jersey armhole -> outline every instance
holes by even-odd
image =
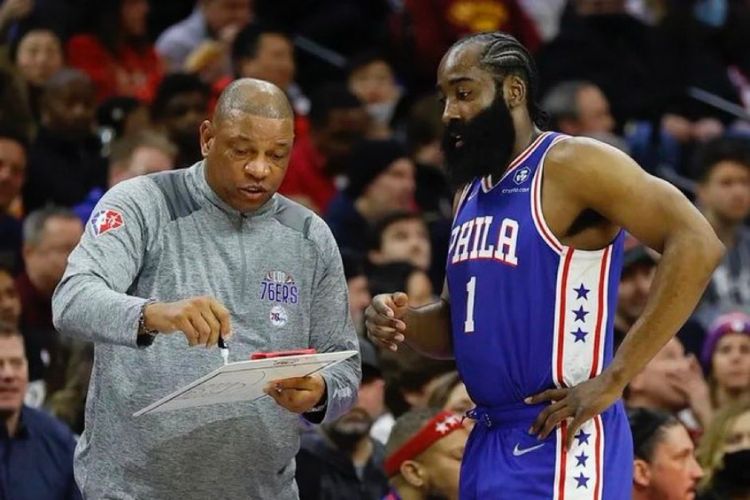
[[[539,165],[534,175],[530,192],[531,200],[531,213],[535,228],[543,241],[556,253],[562,255],[565,247],[557,238],[549,227],[544,217],[542,207],[542,190],[544,166],[545,160],[548,153],[557,143],[570,137],[562,134],[555,137],[542,155],[539,161]]]

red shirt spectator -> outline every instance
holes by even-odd
[[[514,36],[532,53],[538,49],[541,43],[541,37],[534,23],[520,6],[517,0],[405,0],[403,10],[393,20],[394,42],[400,46],[412,44],[414,53],[410,55],[410,62],[421,77],[430,81],[434,80],[434,72],[442,57],[450,46],[461,37],[477,32],[504,31]],[[412,40],[398,40],[409,36]]]
[[[336,176],[346,176],[347,158],[353,145],[363,138],[369,124],[367,112],[359,100],[342,84],[335,83],[321,87],[312,95],[310,112],[305,121],[297,120],[295,126],[296,137],[285,179],[280,188],[279,193],[292,197],[321,214],[325,213],[337,191],[335,183]]]
[[[296,138],[290,159],[288,171],[279,190],[281,194],[294,197],[300,202],[306,197],[315,206],[311,207],[320,213],[324,213],[337,191],[334,181],[325,171],[326,159],[313,144],[308,134],[306,134],[301,137]]]
[[[153,47],[149,46],[140,51],[125,45],[121,46],[116,56],[110,53],[101,42],[91,35],[76,35],[69,40],[67,47],[67,56],[69,64],[86,72],[92,79],[96,87],[97,101],[101,102],[105,99],[117,95],[131,96],[148,103],[153,99],[157,87],[163,76],[163,66]]]
[[[135,97],[149,103],[153,98],[164,73],[164,66],[148,37],[146,20],[149,10],[148,0],[100,0],[95,7],[94,19],[91,34],[75,35],[68,41],[67,54],[69,64],[86,72],[92,79],[96,87],[96,97],[99,102],[114,95]]]

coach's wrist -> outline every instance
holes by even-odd
[[[161,331],[159,317],[160,317],[159,310],[162,304],[153,300],[149,300],[142,305],[139,321],[138,335],[156,335]]]

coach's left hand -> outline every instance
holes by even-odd
[[[606,373],[581,383],[571,388],[550,389],[525,399],[526,404],[537,404],[547,401],[552,403],[541,412],[528,432],[537,435],[540,440],[546,438],[564,419],[572,419],[567,427],[565,442],[566,449],[570,449],[577,430],[582,424],[605,410],[621,397],[624,389],[613,384]]]
[[[323,378],[319,373],[304,377],[298,377],[278,380],[268,383],[264,388],[264,392],[270,396],[281,406],[295,413],[305,413],[317,405],[325,394],[326,384]]]

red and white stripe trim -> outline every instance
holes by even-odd
[[[567,422],[563,422],[556,432],[557,441],[556,448],[556,464],[553,495],[553,500],[601,500],[603,488],[603,469],[604,432],[601,416],[597,416],[586,422],[576,431],[571,448],[567,451],[563,448],[567,432]]]
[[[531,190],[532,204],[532,218],[538,233],[551,249],[557,253],[561,254],[564,246],[556,237],[547,224],[542,211],[542,186],[544,161],[548,152],[554,145],[569,136],[558,136],[551,143],[540,160],[533,180]]]
[[[583,251],[568,247],[562,247],[558,270],[552,361],[553,380],[557,387],[570,387],[596,376],[601,372],[604,346],[609,313],[609,286],[612,245],[598,251]],[[555,475],[554,498],[559,500],[600,499],[603,485],[602,467],[604,444],[604,436],[601,416],[587,422],[578,430],[571,449],[566,452],[563,447],[567,430],[567,423],[563,423],[557,431],[557,463]]]

